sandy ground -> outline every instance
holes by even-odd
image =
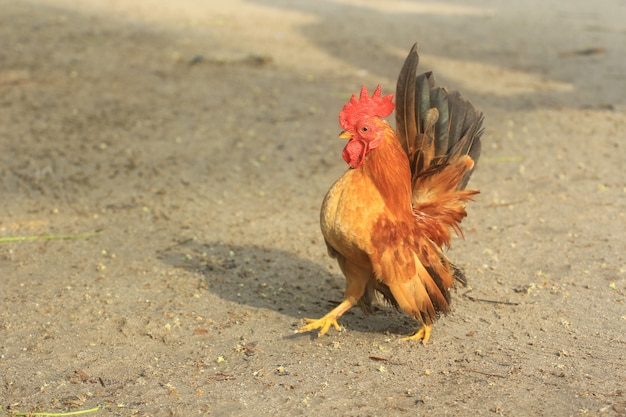
[[[465,3],[354,0],[316,1],[0,0],[0,403],[1,413],[46,411],[58,413],[104,407],[88,416],[283,416],[306,415],[361,416],[626,415],[626,179],[623,171],[626,161],[626,4],[621,0],[513,2],[474,0]],[[486,116],[483,155],[470,186],[482,190],[465,223],[466,240],[456,239],[448,255],[464,268],[471,284],[454,292],[454,313],[437,322],[429,345],[398,341],[418,328],[413,320],[381,304],[378,314],[368,317],[356,309],[341,318],[346,330],[321,337],[294,334],[303,317],[319,317],[341,300],[344,280],[325,249],[318,224],[319,207],[326,190],[345,168],[336,114],[362,83],[392,93],[401,63],[414,40],[421,44],[422,70],[434,69],[441,84],[461,90]],[[70,236],[69,239],[10,240],[16,236]]]

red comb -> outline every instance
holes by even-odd
[[[340,125],[345,130],[353,130],[357,121],[363,117],[388,117],[393,111],[395,106],[393,102],[393,95],[388,95],[381,98],[381,88],[379,84],[370,98],[366,87],[363,85],[361,89],[360,97],[357,101],[356,95],[353,94],[349,102],[343,108],[339,116]]]

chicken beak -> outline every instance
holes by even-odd
[[[353,135],[350,132],[346,131],[342,131],[339,135],[338,137],[341,139],[345,139],[347,140],[351,139]]]

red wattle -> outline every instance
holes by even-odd
[[[366,143],[358,140],[352,139],[347,143],[342,153],[342,157],[351,168],[357,168],[363,163],[367,149]]]

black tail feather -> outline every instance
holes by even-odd
[[[396,93],[396,128],[400,141],[408,156],[411,163],[413,184],[420,173],[428,171],[432,164],[446,163],[463,155],[469,155],[476,164],[480,155],[483,115],[475,109],[473,105],[456,91],[448,91],[442,87],[436,87],[434,76],[430,71],[416,76],[419,57],[416,44],[414,44],[406,59],[399,76]],[[469,171],[459,185],[460,190],[465,188],[473,171]],[[436,116],[434,124],[432,116]]]

